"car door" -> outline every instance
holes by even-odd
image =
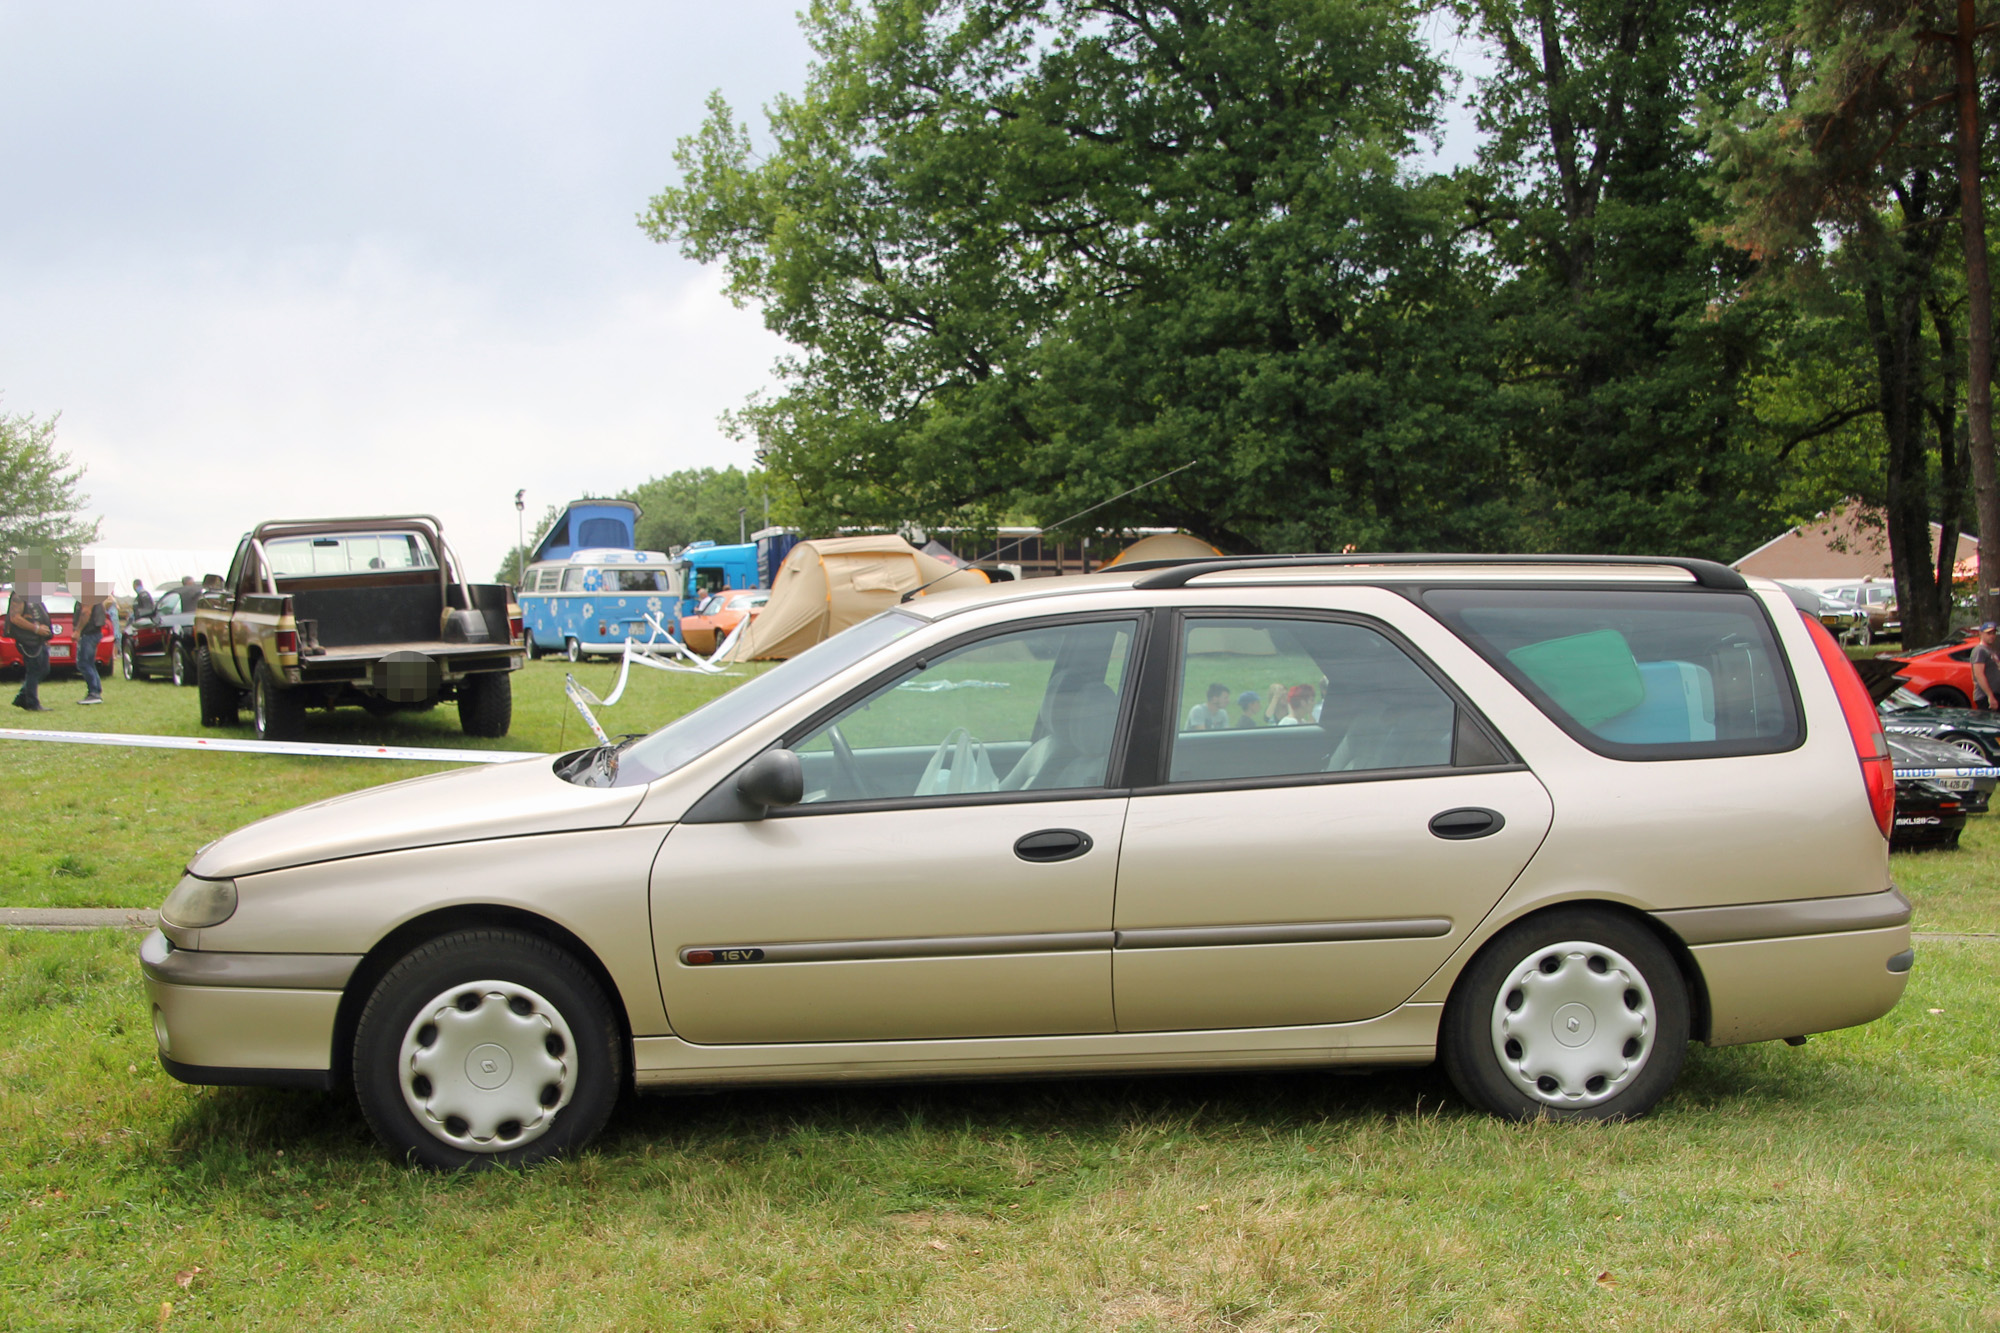
[[[1113,976],[1119,1030],[1142,1031],[1338,1023],[1380,1016],[1408,998],[1458,946],[1525,867],[1549,826],[1549,795],[1468,704],[1389,627],[1360,618],[1261,612],[1185,615],[1175,628],[1159,782],[1133,791],[1120,863]],[[1240,705],[1257,696],[1229,730],[1188,730],[1195,709],[1218,684]],[[1256,722],[1273,711],[1273,692],[1284,715],[1277,726]]]
[[[1106,1032],[1113,1030],[1110,964],[1112,905],[1127,795],[1113,784],[1139,617],[1048,620],[991,632],[916,656],[787,737],[805,772],[805,800],[757,819],[683,820],[665,841],[652,878],[652,918],[664,1000],[676,1035],[697,1043],[804,1042]]]
[[[150,669],[164,667],[167,663],[165,652],[166,631],[163,626],[164,614],[170,602],[177,603],[179,593],[164,593],[155,601],[154,608],[142,617],[135,618],[131,626],[132,648],[135,661],[141,666]]]

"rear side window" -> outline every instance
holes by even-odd
[[[1607,757],[1634,760],[1700,758],[1780,752],[1797,746],[1804,735],[1792,681],[1762,605],[1748,593],[1711,592],[1436,589],[1423,594],[1424,604],[1580,743]]]

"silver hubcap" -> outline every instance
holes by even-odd
[[[403,1039],[397,1065],[403,1099],[420,1124],[440,1141],[469,1152],[497,1152],[517,1148],[544,1135],[573,1094],[576,1076],[573,1035],[561,1014],[545,998],[518,984],[502,981],[478,981],[450,988],[419,1008]]]
[[[1970,740],[1962,738],[1949,742],[1958,750],[1976,762],[1983,765],[1986,760],[1985,752],[1977,743]]]
[[[1553,1107],[1582,1107],[1602,1104],[1629,1085],[1649,1059],[1657,1029],[1655,1000],[1639,968],[1616,951],[1590,942],[1563,942],[1538,949],[1513,969],[1495,1001],[1491,1027],[1494,1051],[1505,1074],[1529,1097]]]

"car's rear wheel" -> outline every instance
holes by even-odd
[[[207,645],[201,645],[196,648],[196,666],[200,721],[207,726],[229,726],[237,723],[240,698],[238,691],[219,676],[214,668]]]
[[[505,737],[511,725],[511,675],[502,671],[470,676],[459,684],[458,691],[458,710],[463,733],[470,736],[483,737]]]
[[[514,930],[457,931],[420,946],[391,968],[374,987],[358,1024],[353,1056],[354,1082],[362,1111],[379,1138],[395,1153],[419,1165],[442,1170],[530,1164],[581,1146],[600,1131],[624,1083],[624,1048],[608,999],[586,969],[573,957],[542,938]]]
[[[137,663],[134,645],[128,641],[122,646],[119,656],[122,677],[128,681],[136,681],[144,679],[144,673]]]
[[[275,674],[266,662],[258,661],[253,678],[253,718],[258,739],[266,741],[290,741],[302,739],[304,735],[307,709],[305,697],[297,691],[285,689],[276,681]]]
[[[577,662],[582,658],[582,652],[578,640],[573,637],[565,638],[564,654],[571,663]]]
[[[1935,706],[1941,707],[1960,708],[1968,707],[1970,702],[1965,694],[1953,687],[1940,685],[1925,690],[1922,697]]]
[[[1482,950],[1455,985],[1444,1019],[1440,1056],[1453,1083],[1470,1102],[1507,1119],[1625,1119],[1646,1113],[1670,1089],[1684,1061],[1690,1033],[1690,1005],[1679,969],[1663,944],[1642,926],[1606,908],[1573,908],[1532,918],[1500,933]]]
[[[194,684],[196,675],[194,665],[189,658],[189,651],[185,645],[177,643],[171,646],[171,678],[175,686],[184,687]]]

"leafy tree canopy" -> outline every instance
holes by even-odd
[[[0,413],[0,561],[11,579],[14,551],[31,548],[71,555],[98,537],[98,523],[81,517],[89,498],[78,489],[84,470],[55,444],[57,416],[38,420],[31,416]]]
[[[728,545],[763,526],[767,500],[771,506],[774,522],[783,522],[787,511],[783,491],[772,495],[769,479],[760,471],[745,472],[733,466],[720,470],[704,468],[679,471],[658,477],[619,494],[619,498],[636,502],[643,510],[636,535],[641,549],[669,551],[701,539]]]
[[[771,470],[797,487],[803,522],[990,526],[1011,510],[1048,522],[1193,460],[1198,466],[1092,516],[1088,527],[1177,523],[1229,549],[1507,545],[1511,520],[1504,445],[1490,420],[1475,283],[1481,257],[1464,247],[1451,183],[1412,174],[1409,155],[1438,107],[1441,72],[1417,34],[1418,6],[1385,0],[820,0],[804,19],[818,58],[807,90],[770,108],[765,152],[718,98],[702,131],[678,147],[683,182],[654,199],[643,225],[696,260],[725,264],[733,294],[800,350],[780,367],[784,391],[738,415]]]

